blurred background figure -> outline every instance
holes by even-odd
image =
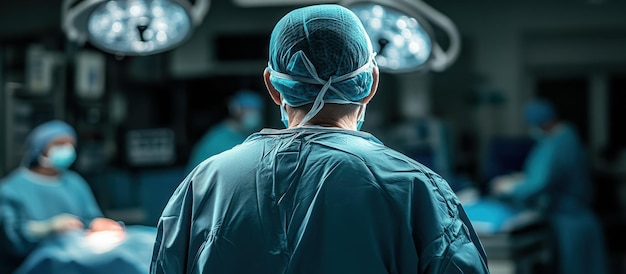
[[[55,120],[40,125],[32,131],[26,141],[26,152],[23,158],[22,166],[15,170],[0,182],[0,227],[3,241],[0,247],[0,253],[6,260],[8,265],[5,273],[9,273],[35,249],[39,243],[52,236],[69,231],[86,229],[90,232],[107,231],[123,231],[122,226],[117,222],[104,217],[88,185],[80,175],[68,169],[73,163],[76,158],[76,134],[73,128],[65,122]]]
[[[524,111],[525,120],[530,125],[530,133],[537,142],[526,159],[523,172],[515,174],[496,177],[491,184],[493,194],[503,197],[518,207],[534,209],[544,214],[553,230],[555,240],[557,273],[607,273],[605,246],[601,227],[592,210],[591,206],[594,192],[585,150],[575,129],[572,125],[559,119],[551,103],[545,100],[533,100],[526,105]]]
[[[190,171],[201,162],[209,157],[231,148],[243,142],[247,136],[262,127],[264,103],[262,98],[257,92],[249,90],[240,90],[229,99],[228,107],[229,117],[208,130],[194,146],[191,152],[189,161],[187,165],[186,172]]]

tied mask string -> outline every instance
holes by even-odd
[[[332,76],[327,80],[320,78],[313,64],[303,52],[300,51],[303,58],[304,65],[308,72],[311,74],[312,78],[298,76],[294,76],[279,72],[276,71],[269,65],[270,74],[278,78],[312,84],[323,85],[314,102],[311,109],[297,126],[300,127],[306,123],[321,111],[324,105],[324,97],[330,89],[343,99],[335,100],[329,100],[329,102],[338,103],[346,103],[350,104],[363,105],[362,103],[349,100],[345,94],[331,85],[335,83],[341,82],[356,76],[362,72],[366,72],[373,66],[373,53],[371,57],[363,66],[354,71],[337,77]]]

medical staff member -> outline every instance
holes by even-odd
[[[229,113],[229,117],[208,130],[194,146],[191,152],[186,171],[189,172],[204,160],[214,155],[229,149],[243,142],[249,134],[260,129],[262,122],[264,103],[262,97],[256,92],[249,90],[240,90],[229,101],[228,109]]]
[[[48,237],[73,230],[85,229],[93,232],[107,230],[123,231],[121,225],[110,219],[104,218],[87,183],[80,175],[68,169],[75,159],[76,134],[73,128],[63,121],[54,120],[42,124],[33,129],[26,141],[26,150],[21,167],[12,172],[0,182],[0,227],[4,242],[0,249],[16,260],[22,260],[41,242]]]
[[[193,170],[174,193],[160,219],[151,268],[152,273],[398,273],[488,273],[483,249],[461,205],[445,181],[438,175],[408,157],[386,147],[372,135],[359,131],[365,115],[365,107],[376,93],[379,74],[370,40],[356,15],[349,10],[337,5],[315,5],[294,10],[283,17],[276,25],[271,35],[269,50],[270,59],[264,77],[271,98],[279,106],[287,129],[280,130],[266,129],[252,135],[242,144],[206,160]]]
[[[531,135],[536,139],[537,143],[528,156],[522,173],[496,178],[493,183],[494,193],[508,199],[516,205],[535,209],[545,213],[554,231],[558,273],[574,274],[579,273],[607,273],[606,256],[602,229],[591,208],[593,190],[585,150],[574,128],[571,124],[559,120],[552,104],[542,98],[528,102],[524,111],[525,119],[530,126]]]

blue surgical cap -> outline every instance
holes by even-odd
[[[373,60],[374,55],[369,37],[357,16],[351,11],[338,5],[330,4],[310,6],[293,10],[282,18],[276,25],[270,37],[269,54],[269,65],[270,69],[282,74],[309,79],[317,77],[309,71],[314,70],[319,78],[325,81],[330,81],[332,77],[339,77],[356,71]],[[307,82],[296,79],[287,79],[270,75],[270,81],[281,94],[288,105],[296,107],[314,102],[324,84]],[[323,99],[329,101],[336,99],[357,102],[369,95],[373,82],[372,69],[358,73],[354,76],[339,82],[331,83],[334,89],[339,90],[342,94],[328,90]],[[313,67],[307,68],[311,63]]]
[[[26,140],[26,152],[23,159],[22,164],[23,165],[28,167],[32,165],[44,151],[49,144],[55,139],[67,136],[76,140],[76,132],[70,125],[62,121],[54,120],[42,124],[33,129]]]
[[[524,112],[525,118],[528,124],[535,126],[541,126],[547,123],[552,121],[556,118],[556,114],[554,109],[552,105],[548,101],[541,99],[536,99],[526,104]]]
[[[251,108],[260,110],[264,108],[264,103],[262,97],[258,93],[251,90],[241,90],[236,92],[230,100],[230,104],[232,104],[242,108]]]

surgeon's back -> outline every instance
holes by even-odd
[[[209,159],[198,166],[181,184],[166,207],[160,220],[151,269],[154,273],[488,273],[484,252],[458,201],[443,179],[415,161],[384,146],[370,134],[355,131],[317,127],[302,127],[288,130],[265,130],[248,138],[243,144]]]

